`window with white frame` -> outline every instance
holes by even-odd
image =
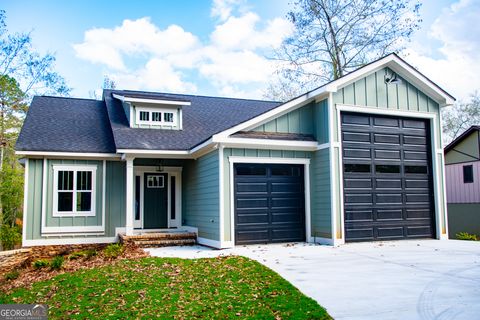
[[[54,175],[53,216],[95,216],[95,200],[96,166],[71,166],[59,165],[53,167]]]
[[[136,118],[137,124],[156,125],[163,126],[161,125],[168,126],[177,126],[177,112],[173,110],[169,109],[148,108],[138,107],[136,109]]]

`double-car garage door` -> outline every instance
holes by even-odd
[[[428,121],[415,119],[348,113],[343,113],[341,117],[343,156],[345,235],[346,241],[359,241],[435,237],[431,160],[430,133]]]
[[[235,244],[266,243],[300,241],[305,241],[305,219],[304,170],[303,165],[269,164],[235,164],[234,169],[235,217]]]

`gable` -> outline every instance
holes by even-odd
[[[445,154],[445,160],[446,164],[450,164],[466,162],[475,161],[480,159],[480,139],[478,130],[474,130],[469,136],[465,138],[452,148]]]
[[[412,84],[389,68],[386,67],[361,78],[354,82],[341,88],[333,94],[334,103],[370,107],[390,109],[406,111],[429,112],[439,112],[439,105],[434,100]],[[399,84],[385,84],[385,75],[390,75],[393,73],[397,74],[397,78],[401,81]]]

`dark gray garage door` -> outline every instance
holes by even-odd
[[[417,238],[430,238],[435,236],[430,141],[430,131],[428,122],[424,120],[346,113],[341,114],[342,125],[345,227],[346,241],[360,241]]]
[[[304,177],[303,165],[265,164],[236,164],[234,168],[235,217],[235,244],[244,244],[299,241],[305,241]]]

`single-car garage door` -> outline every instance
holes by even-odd
[[[341,117],[343,156],[345,235],[346,241],[359,241],[422,238],[435,237],[431,158],[430,128],[427,120],[381,116],[353,113],[342,113]]]
[[[244,244],[301,241],[305,241],[305,223],[304,170],[303,165],[265,164],[242,164],[234,165],[235,227],[235,244]]]

